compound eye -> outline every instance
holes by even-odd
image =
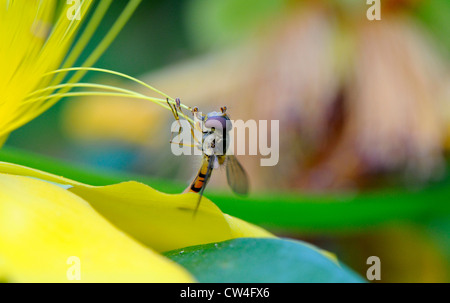
[[[223,117],[219,116],[215,116],[213,117],[209,117],[205,122],[205,127],[212,129],[222,130],[226,129],[227,125],[226,121],[228,121]]]

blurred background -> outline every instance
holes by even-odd
[[[226,105],[231,119],[280,120],[280,162],[274,167],[260,167],[260,157],[239,157],[250,178],[252,192],[248,199],[235,198],[227,187],[225,171],[215,171],[206,193],[223,211],[266,227],[277,235],[303,239],[336,253],[338,258],[365,277],[368,256],[378,256],[381,260],[381,282],[450,282],[450,178],[449,174],[450,122],[450,2],[446,0],[381,0],[381,21],[369,21],[365,15],[369,7],[364,1],[235,0],[155,0],[143,2],[130,21],[96,66],[121,72],[137,77],[189,106],[197,106],[205,113]],[[13,133],[7,141],[3,157],[13,158],[23,150],[37,154],[32,165],[38,168],[55,166],[54,172],[70,174],[81,168],[103,177],[106,184],[112,175],[123,181],[135,176],[144,176],[150,185],[169,192],[181,192],[189,183],[199,167],[200,159],[189,156],[173,156],[170,147],[170,125],[174,119],[171,112],[150,102],[133,99],[87,97],[65,99],[41,116]],[[130,82],[96,73],[89,73],[83,81],[111,84],[148,94],[152,93]],[[100,27],[85,55],[98,43],[126,3],[115,1],[112,9]],[[28,165],[26,156],[18,161]]]

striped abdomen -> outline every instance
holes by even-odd
[[[194,192],[198,193],[204,187],[205,187],[210,178],[212,170],[212,167],[210,168],[211,170],[209,173],[208,179],[206,181],[206,174],[207,176],[209,162],[212,161],[211,157],[206,155],[203,159],[202,164],[195,178],[189,187],[188,193],[189,192]]]

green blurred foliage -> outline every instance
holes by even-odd
[[[422,1],[418,7],[415,11],[416,16],[423,22],[426,27],[434,37],[436,41],[438,41],[437,45],[442,48],[443,54],[449,57],[450,53],[450,1],[444,0],[432,0],[430,1]]]
[[[207,49],[227,47],[252,36],[257,33],[261,26],[273,20],[283,12],[286,8],[288,1],[284,0],[266,0],[268,1],[252,0],[243,1],[241,0],[218,0],[214,1],[202,0],[195,0],[190,2],[186,14],[186,24],[189,31],[191,40],[198,49]]]

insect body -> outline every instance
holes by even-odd
[[[220,112],[212,112],[206,115],[201,115],[195,107],[192,111],[195,119],[198,123],[190,123],[192,135],[197,142],[196,146],[202,150],[202,164],[197,174],[191,184],[186,188],[185,192],[194,192],[200,194],[194,213],[198,210],[203,193],[214,169],[224,165],[226,166],[227,180],[229,185],[234,192],[239,195],[247,195],[249,186],[247,175],[235,156],[227,153],[229,142],[229,136],[228,134],[231,129],[231,122],[226,112],[226,107],[222,107]],[[176,105],[172,105],[168,102],[174,114],[175,119],[180,119],[177,110],[181,112],[180,100],[176,98]],[[201,130],[202,137],[199,141],[194,134],[194,129]]]

